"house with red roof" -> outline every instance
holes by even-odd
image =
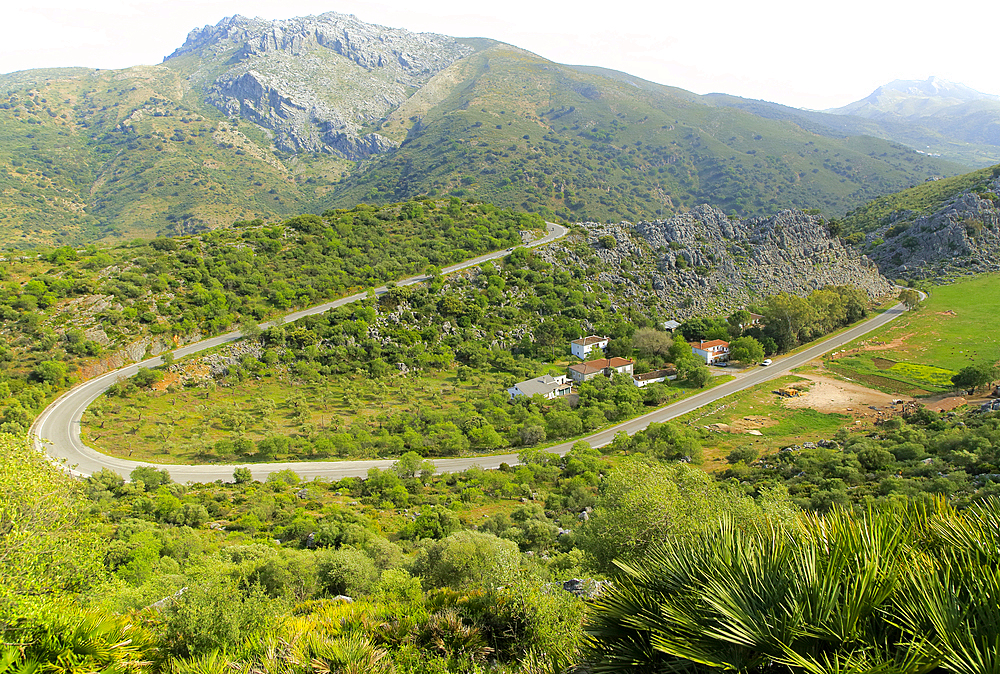
[[[633,374],[634,361],[618,357],[607,359],[599,359],[569,366],[568,375],[571,380],[577,383],[588,381],[599,375],[610,377],[616,373]]]
[[[717,340],[702,340],[698,343],[691,342],[691,345],[693,354],[703,359],[707,365],[717,362],[724,362],[729,360],[729,343],[723,340],[715,339]]]

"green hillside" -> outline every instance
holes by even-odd
[[[765,119],[733,109],[717,108],[692,102],[690,93],[649,83],[624,82],[553,63],[500,44],[468,58],[462,80],[410,130],[398,152],[346,179],[336,194],[347,203],[359,200],[397,200],[412,194],[442,192],[485,199],[501,205],[553,213],[567,219],[613,220],[666,216],[704,202],[743,215],[772,213],[788,207],[817,208],[836,216],[881,194],[901,189],[931,176],[954,172],[958,166],[924,157],[902,146],[867,137],[830,138],[808,132],[793,123]],[[404,120],[406,104],[382,126],[390,132]]]
[[[874,200],[852,211],[843,219],[843,228],[846,233],[857,231],[867,233],[889,223],[893,218],[905,215],[908,222],[919,216],[936,212],[948,202],[966,190],[982,192],[990,179],[1000,176],[1000,165],[951,177],[927,182]]]
[[[159,65],[112,71],[81,69],[34,70],[0,76],[0,245],[22,248],[54,244],[82,244],[191,233],[249,219],[279,220],[291,215],[368,202],[386,203],[421,195],[454,195],[571,220],[621,220],[667,216],[705,202],[740,215],[768,214],[789,207],[816,208],[836,217],[874,198],[935,177],[960,173],[960,166],[864,135],[836,138],[807,131],[795,123],[702,103],[694,94],[613,73],[558,65],[509,45],[480,41],[468,44],[478,50],[443,69],[383,118],[363,121],[362,134],[377,134],[401,145],[356,162],[332,151],[295,153],[275,148],[273,132],[237,116],[229,118],[206,101],[210,85],[238,57],[228,47],[192,49]],[[319,88],[295,72],[292,58],[287,81]]]

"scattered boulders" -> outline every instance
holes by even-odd
[[[602,581],[591,579],[585,579],[573,578],[563,583],[562,586],[564,590],[584,599],[593,599],[600,595],[605,587],[609,585],[611,581]]]

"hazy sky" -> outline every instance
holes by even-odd
[[[722,92],[815,109],[840,106],[866,96],[878,86],[894,79],[924,79],[932,75],[962,83],[987,93],[1000,94],[1000,79],[992,34],[1000,13],[1000,3],[962,1],[937,6],[932,14],[915,4],[889,3],[884,0],[845,0],[835,3],[782,0],[717,0],[713,2],[623,2],[583,0],[575,3],[532,0],[423,0],[341,1],[285,0],[27,0],[3,10],[4,36],[0,44],[0,73],[39,67],[74,66],[114,68],[157,63],[183,43],[188,31],[234,14],[276,19],[333,11],[355,14],[359,19],[388,26],[467,37],[488,37],[517,45],[556,62],[603,66],[698,93]]]

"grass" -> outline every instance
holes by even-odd
[[[951,390],[950,376],[966,366],[985,362],[996,363],[1000,358],[1000,341],[995,329],[997,316],[1000,312],[1000,274],[987,274],[933,288],[928,298],[917,311],[908,312],[888,325],[845,347],[844,354],[828,362],[828,367],[841,374],[892,392],[924,394]]]
[[[802,377],[787,375],[750,388],[726,398],[714,407],[700,409],[678,418],[677,422],[703,427],[719,424],[733,426],[749,417],[753,427],[760,431],[760,437],[742,432],[709,431],[711,440],[704,443],[705,469],[713,469],[725,464],[725,458],[732,450],[745,445],[752,445],[763,455],[789,445],[829,438],[842,428],[853,423],[852,418],[841,414],[824,414],[808,408],[794,409],[785,407],[783,398],[773,391],[807,381]]]

